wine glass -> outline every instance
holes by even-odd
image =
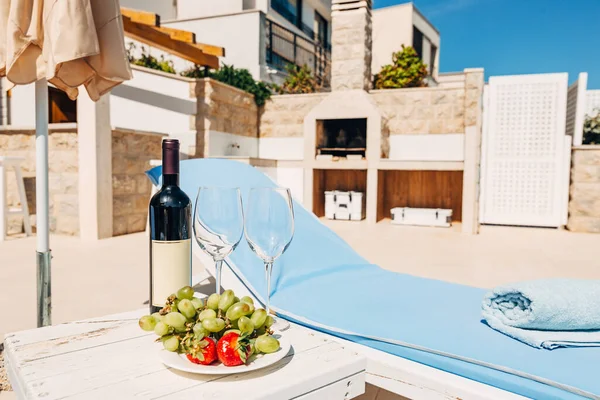
[[[291,242],[294,232],[294,214],[292,198],[289,189],[281,188],[251,188],[246,207],[246,217],[244,227],[245,237],[250,247],[264,262],[267,286],[266,301],[266,311],[270,314],[271,273],[275,260],[285,252]],[[290,326],[287,322],[276,320],[274,329],[283,330]]]
[[[243,234],[244,219],[241,194],[239,188],[211,187],[201,187],[198,191],[195,206],[193,227],[196,240],[200,247],[213,258],[215,265],[216,293],[220,294],[221,282],[221,273],[223,260],[234,250],[240,241]]]

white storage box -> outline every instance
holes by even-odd
[[[391,209],[392,224],[405,225],[434,226],[439,227],[450,227],[452,219],[452,209],[436,209],[420,208],[399,207]]]
[[[364,197],[362,192],[346,191],[325,191],[325,218],[339,220],[363,220],[365,213]]]

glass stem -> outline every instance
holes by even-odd
[[[215,260],[215,273],[216,285],[216,289],[215,293],[220,294],[221,292],[221,276],[222,266],[223,260]]]
[[[270,303],[271,281],[271,275],[273,264],[273,262],[265,262],[265,269],[267,286],[266,301],[266,308],[267,316],[270,312]]]

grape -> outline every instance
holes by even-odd
[[[189,286],[185,286],[177,291],[176,296],[179,300],[188,299],[186,300],[190,300],[194,297],[194,292],[193,288]]]
[[[185,329],[186,318],[183,315],[178,312],[171,312],[165,316],[163,320],[163,322],[177,330],[181,330]]]
[[[257,329],[263,326],[265,322],[267,317],[267,312],[263,309],[258,309],[252,314],[251,318],[250,318],[256,329]]]
[[[249,303],[245,302],[243,302],[249,306],[249,311],[245,314],[246,316],[251,315],[252,315],[252,314],[255,310],[254,304]]]
[[[246,333],[251,334],[254,330],[254,326],[250,319],[245,316],[243,316],[239,318],[238,323],[239,329],[242,333]]]
[[[221,294],[218,305],[218,308],[224,311],[226,311],[234,304],[235,296],[234,292],[231,290],[226,290]]]
[[[215,311],[211,309],[207,309],[199,313],[198,319],[201,321],[205,320],[203,319],[212,318],[216,318],[217,315]]]
[[[248,314],[249,312],[250,307],[247,303],[239,302],[231,306],[227,311],[226,316],[229,320],[234,321],[232,320],[237,320],[241,317]]]
[[[176,352],[178,350],[179,346],[179,340],[177,336],[172,336],[163,341],[163,345],[165,349],[172,352]]]
[[[259,336],[265,335],[267,333],[266,331],[266,327],[264,326],[261,327],[256,329],[256,334]]]
[[[204,307],[204,303],[203,300],[198,298],[194,297],[191,301],[195,308],[196,309],[200,309]]]
[[[239,328],[238,324],[238,320],[233,320],[235,321],[230,321],[231,328],[233,329],[237,329]]]
[[[176,299],[173,302],[172,306],[171,304],[171,310],[169,311],[173,312],[177,312],[178,311],[178,307],[179,301],[180,300]]]
[[[234,298],[234,304],[240,301],[240,300],[236,295]]]
[[[192,318],[196,315],[196,310],[193,304],[190,300],[186,299],[184,299],[179,302],[178,308],[181,313],[187,318]]]
[[[219,318],[207,318],[202,321],[202,325],[206,330],[210,332],[215,333],[219,332],[225,328],[225,322],[223,319]]]
[[[154,317],[150,315],[142,316],[139,320],[139,326],[145,331],[153,331],[155,327],[156,323],[156,321]]]
[[[219,303],[220,299],[220,295],[215,293],[215,294],[210,295],[207,300],[207,306],[208,308],[216,311],[218,308]]]
[[[237,335],[241,335],[241,334],[240,330],[234,329],[230,329],[226,331],[223,334],[223,336],[227,334],[228,333],[229,333],[233,332],[239,334]]]
[[[200,340],[201,339],[207,336],[209,332],[203,327],[201,323],[194,324],[193,331],[196,336],[196,338]]]
[[[272,316],[267,316],[267,317],[265,321],[265,326],[268,328],[272,326],[274,322],[274,320]]]
[[[254,302],[252,298],[248,296],[243,296],[245,297],[242,297],[241,301],[246,303],[254,305]]]
[[[258,337],[255,342],[255,348],[259,351],[263,353],[267,353],[267,354],[276,352],[280,348],[280,344],[278,340],[272,336],[267,335],[263,335]]]
[[[157,322],[154,328],[154,333],[159,336],[163,336],[168,334],[169,333],[169,329],[168,325],[161,321],[160,321],[158,322]]]
[[[159,312],[156,312],[150,315],[153,317],[154,317],[157,322],[160,321],[162,321],[163,317]]]

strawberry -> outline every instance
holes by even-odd
[[[220,361],[226,366],[235,366],[245,364],[252,351],[247,337],[236,332],[229,332],[222,336],[217,345],[217,354]]]
[[[209,365],[213,363],[217,358],[217,354],[216,345],[213,339],[209,338],[205,338],[197,345],[190,349],[190,353],[186,354],[187,359],[193,363],[203,365]]]

